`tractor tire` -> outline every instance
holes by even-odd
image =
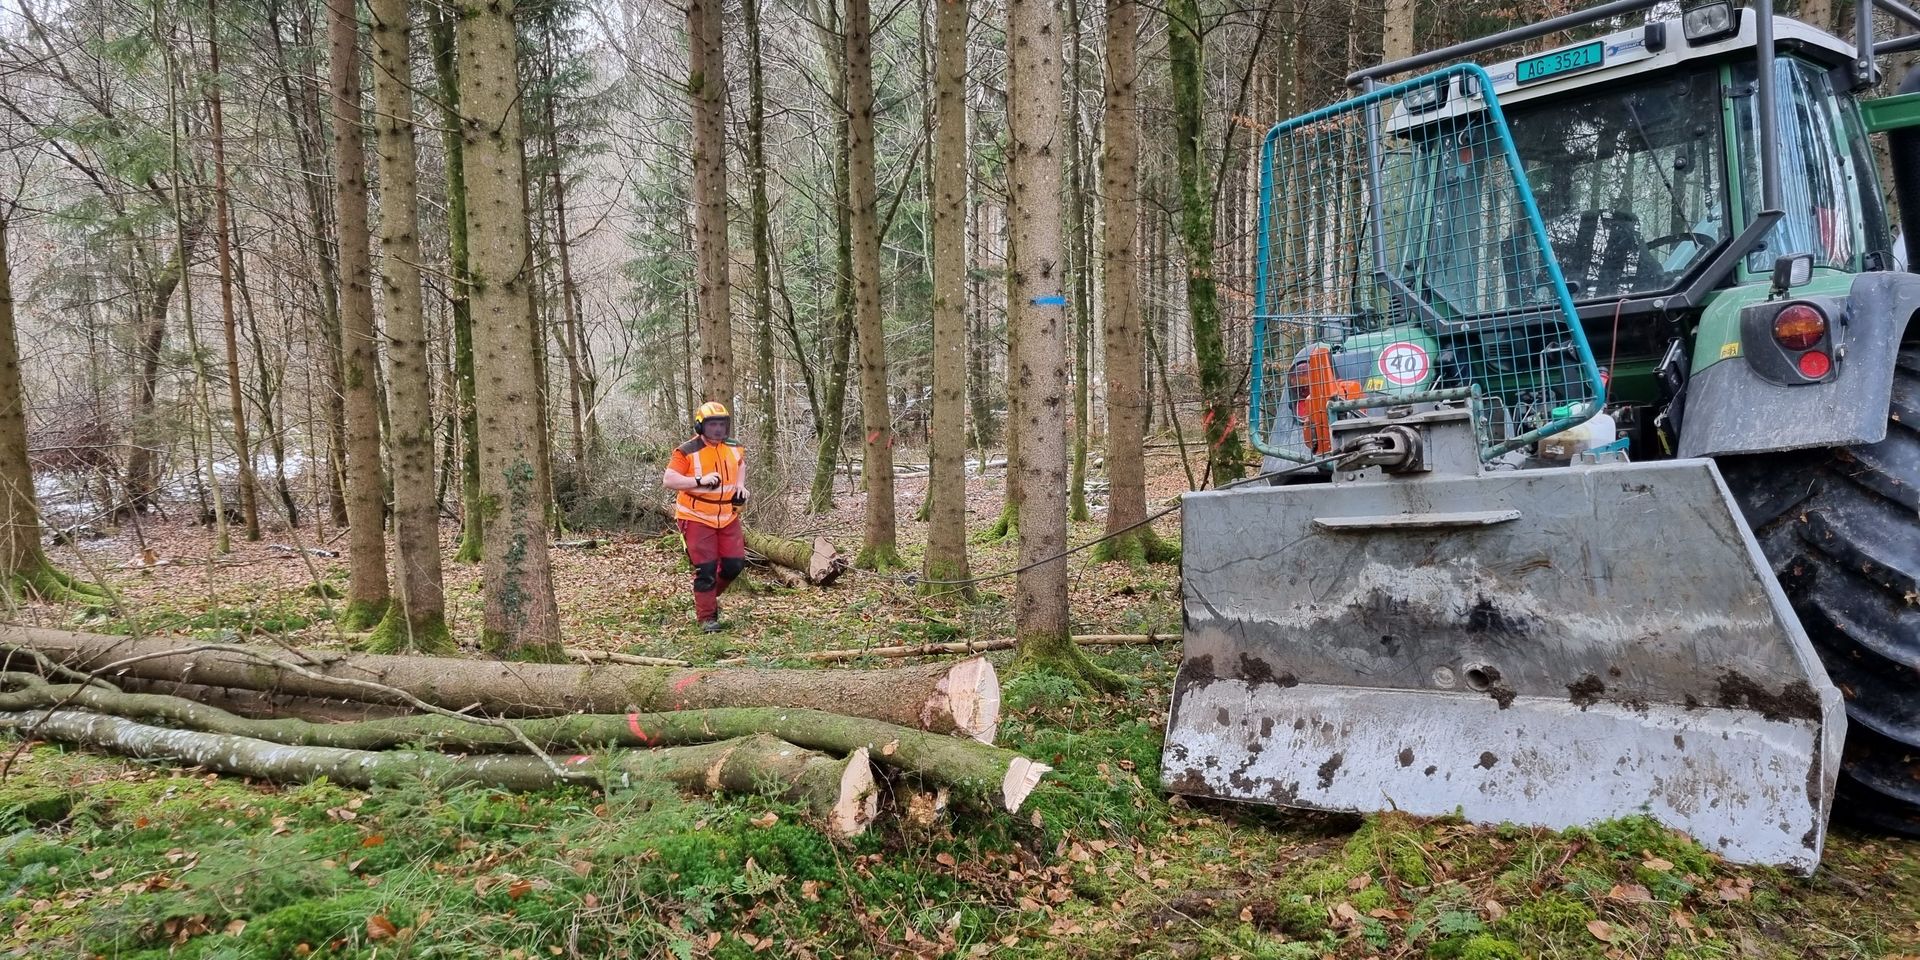
[[[1845,697],[1849,726],[1835,811],[1872,827],[1920,836],[1920,347],[1908,346],[1898,354],[1887,436],[1877,443],[1844,448],[1721,459],[1720,469],[1832,680]]]

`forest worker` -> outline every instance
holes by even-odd
[[[728,409],[716,400],[701,404],[696,414],[696,435],[675,449],[661,480],[664,487],[677,492],[677,522],[693,571],[693,588],[697,620],[703,630],[710,633],[724,629],[719,617],[718,597],[741,572],[745,564],[744,533],[738,510],[748,499],[741,448],[730,439],[731,418]]]

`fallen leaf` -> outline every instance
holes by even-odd
[[[880,752],[884,756],[892,756],[897,750],[899,746],[899,739],[894,739],[883,745]]]
[[[371,848],[380,846],[384,844],[384,836],[380,834],[373,834],[363,839],[360,845],[364,848]]]
[[[1674,866],[1671,862],[1665,859],[1657,857],[1651,857],[1644,861],[1642,865],[1648,869],[1659,872],[1667,872],[1672,870]]]
[[[1613,928],[1607,922],[1597,919],[1587,923],[1587,928],[1592,936],[1601,941],[1611,943],[1615,935]]]
[[[810,879],[803,882],[801,886],[801,893],[802,897],[810,902],[818,902],[820,898],[819,893],[820,885],[819,881]]]
[[[1508,910],[1497,900],[1489,899],[1483,904],[1488,920],[1497,922],[1503,918],[1508,914]]]
[[[758,828],[765,828],[770,827],[779,821],[779,816],[774,811],[768,811],[763,814],[750,820],[751,825]]]
[[[224,928],[224,933],[229,936],[238,937],[243,933],[249,923],[243,919],[235,919],[228,922]]]
[[[956,866],[956,860],[950,853],[942,852],[935,856],[936,862],[947,867],[952,867]]]
[[[1644,903],[1651,902],[1653,898],[1649,890],[1645,886],[1637,884],[1617,884],[1612,887],[1607,896],[1609,900],[1625,903]]]
[[[1358,891],[1363,889],[1372,884],[1373,880],[1370,874],[1363,873],[1350,879],[1347,884],[1348,891]]]
[[[376,914],[369,917],[366,922],[366,931],[369,941],[378,941],[392,938],[398,931],[397,927],[383,915]]]
[[[533,889],[534,885],[532,881],[523,878],[513,880],[508,886],[507,891],[510,899],[517,900]]]

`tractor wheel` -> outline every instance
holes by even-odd
[[[1837,449],[1723,459],[1719,465],[1831,678],[1845,698],[1850,723],[1835,811],[1883,829],[1920,836],[1920,347],[1906,347],[1898,356],[1887,436],[1878,443]]]

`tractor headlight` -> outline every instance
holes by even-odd
[[[1738,25],[1734,9],[1730,3],[1723,1],[1700,5],[1684,12],[1682,19],[1683,34],[1688,44],[1693,45],[1726,37],[1736,32]]]

